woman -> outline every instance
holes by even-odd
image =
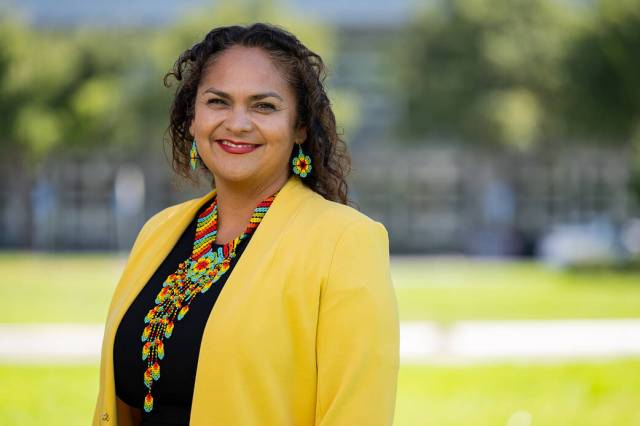
[[[99,391],[93,425],[391,425],[395,402],[399,344],[397,308],[389,271],[388,236],[384,226],[346,205],[348,156],[337,133],[333,114],[322,84],[325,74],[323,60],[286,31],[267,24],[217,28],[180,56],[170,74],[180,82],[172,106],[170,130],[175,170],[189,177],[192,168],[210,175],[214,189],[205,196],[167,208],[149,219],[138,235],[110,305],[103,342]]]

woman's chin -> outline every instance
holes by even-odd
[[[255,170],[219,170],[218,173],[214,172],[214,175],[216,182],[224,181],[225,182],[236,184],[250,183],[255,182],[257,178],[257,174]]]

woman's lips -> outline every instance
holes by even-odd
[[[252,144],[234,143],[230,141],[226,140],[215,140],[223,150],[229,153],[236,154],[242,154],[251,152],[258,148],[258,147],[262,145]]]

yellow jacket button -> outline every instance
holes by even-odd
[[[106,413],[103,413],[101,418],[103,422],[104,421],[107,422],[109,421],[109,417],[108,413],[104,412]]]

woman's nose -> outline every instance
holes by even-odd
[[[236,107],[231,109],[225,121],[226,128],[231,132],[237,133],[246,132],[250,131],[253,127],[251,119],[246,110],[242,107]]]

